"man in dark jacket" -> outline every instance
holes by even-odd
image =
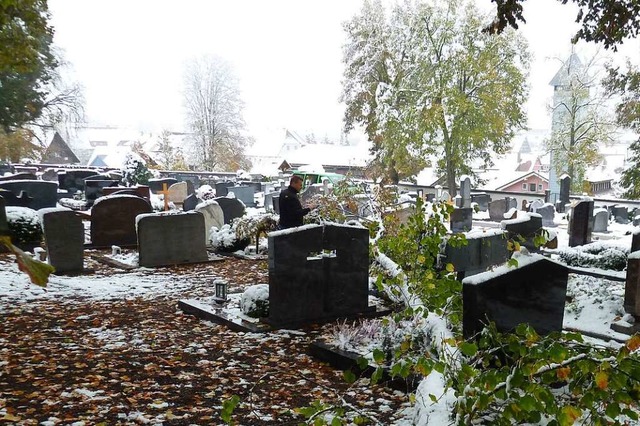
[[[310,212],[310,208],[303,208],[299,199],[298,194],[302,187],[303,182],[301,177],[294,175],[290,178],[290,183],[288,187],[280,192],[279,200],[280,218],[279,229],[285,229],[303,225],[303,217]]]

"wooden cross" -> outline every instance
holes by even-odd
[[[168,211],[169,209],[169,199],[168,194],[169,196],[168,188],[166,183],[163,183],[162,186],[163,190],[158,192],[159,194],[163,194],[164,202],[164,211]]]

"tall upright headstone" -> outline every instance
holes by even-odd
[[[627,270],[625,286],[624,303],[623,301],[624,310],[635,318],[635,322],[631,323],[624,321],[616,321],[612,322],[611,327],[614,331],[630,335],[640,332],[640,251],[634,251],[629,254],[627,261]]]
[[[460,193],[462,200],[462,208],[471,208],[471,180],[469,176],[463,176],[460,181]]]
[[[5,206],[5,202],[4,198],[0,195],[0,235],[4,236],[9,234],[8,222],[7,219]]]
[[[592,240],[592,235],[594,220],[593,214],[594,202],[589,200],[580,200],[572,209],[568,227],[569,237],[569,246],[572,247],[584,245],[590,243]]]
[[[75,211],[54,208],[40,210],[44,235],[45,243],[48,255],[48,263],[52,265],[58,273],[81,272],[84,267],[83,263],[84,243],[84,228],[81,217]]]
[[[556,204],[556,210],[561,213],[564,213],[566,209],[566,205],[570,203],[570,197],[571,177],[567,175],[563,175],[560,179],[560,195],[559,200]]]

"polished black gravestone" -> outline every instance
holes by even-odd
[[[183,205],[183,210],[185,211],[189,211],[194,210],[197,205],[202,201],[198,199],[198,198],[195,193],[191,193],[191,194],[187,196],[184,200]]]
[[[26,207],[36,210],[43,208],[54,207],[56,206],[58,200],[57,196],[58,184],[54,182],[35,180],[16,180],[12,181],[8,181],[0,182],[0,189],[6,189],[18,196],[24,191],[31,199]]]
[[[228,193],[228,188],[235,186],[235,182],[219,182],[215,183],[215,191],[216,197],[223,197],[227,195]]]
[[[5,189],[0,189],[0,197],[2,197],[4,201],[6,206],[29,207],[33,200],[25,191],[21,191],[19,195],[14,194],[13,192]]]
[[[376,309],[368,306],[368,278],[369,250],[368,246],[369,234],[366,228],[335,225],[306,225],[293,231],[286,230],[269,233],[269,317],[264,320],[274,327],[295,326],[316,322],[328,321],[339,317],[352,316],[369,313]]]
[[[451,232],[456,233],[470,231],[472,227],[473,208],[454,208],[450,215],[450,228]]]
[[[560,213],[565,213],[566,209],[566,205],[570,203],[570,195],[571,181],[571,177],[566,174],[560,177],[560,187],[559,200],[556,204],[556,210]]]
[[[4,197],[0,196],[0,236],[4,236],[9,235],[9,231],[7,218],[6,214],[5,203]]]
[[[40,211],[49,264],[53,266],[56,274],[82,272],[84,268],[83,262],[84,246],[84,228],[81,217],[75,212],[70,210],[52,209],[45,209]]]
[[[489,216],[491,221],[499,222],[505,219],[504,214],[510,209],[511,203],[511,197],[505,197],[505,198],[489,202],[488,205]]]
[[[59,188],[67,191],[71,193],[75,193],[77,191],[83,191],[85,186],[84,182],[86,178],[97,175],[95,170],[76,169],[78,170],[67,170],[61,173],[58,173],[58,180]]]
[[[502,264],[508,260],[511,254],[507,247],[508,235],[507,231],[493,230],[466,236],[467,245],[454,247],[447,243],[445,248],[444,261],[453,265],[459,280],[471,275],[486,271],[489,267]]]
[[[103,188],[108,187],[114,187],[118,186],[118,181],[106,179],[86,179],[84,183],[85,187],[85,199],[89,207],[92,206],[96,199],[104,195],[103,192]]]
[[[630,220],[629,219],[629,212],[626,206],[612,206],[611,208],[611,212],[614,219],[616,223],[624,224],[628,224]]]
[[[172,185],[176,183],[178,183],[177,179],[171,178],[163,178],[161,179],[150,179],[148,183],[149,188],[151,192],[156,193],[163,191],[163,184],[166,184],[167,189]]]
[[[193,211],[176,214],[164,212],[142,215],[137,220],[139,260],[139,265],[143,267],[152,267],[200,262],[204,262],[208,260],[205,237],[205,223],[203,214]]]
[[[510,239],[517,241],[522,245],[531,251],[538,251],[540,247],[535,247],[534,238],[542,232],[542,216],[536,213],[524,213],[522,217],[511,220],[505,220],[501,222],[501,227],[507,231]]]
[[[542,335],[562,330],[568,275],[568,267],[538,255],[530,255],[517,258],[521,265],[514,268],[503,266],[496,270],[468,277],[463,280],[463,334],[465,338],[471,338],[482,330],[488,321],[494,321],[499,332],[512,332],[520,323],[527,323]]]
[[[148,200],[136,196],[126,195],[112,195],[97,199],[91,210],[91,246],[98,247],[109,247],[113,245],[124,246],[137,244],[137,238],[135,224],[136,216],[140,214],[152,213],[152,207]]]
[[[632,239],[630,252],[634,252],[640,250],[640,228],[636,228],[633,232],[632,235]]]
[[[12,175],[6,176],[0,176],[0,182],[18,180],[37,180],[37,176],[35,174],[31,173],[17,173]]]
[[[594,205],[594,201],[581,200],[572,209],[570,216],[568,227],[569,239],[569,246],[572,247],[584,245],[590,243],[592,240],[592,233],[594,221],[593,213]]]
[[[250,186],[234,186],[227,188],[228,193],[233,193],[236,199],[242,201],[245,206],[250,207],[255,207],[254,192],[254,188]]]
[[[237,199],[229,197],[221,197],[213,199],[219,204],[223,211],[225,224],[231,224],[234,218],[238,218],[244,216],[245,212],[245,205]]]
[[[471,194],[471,202],[477,204],[480,211],[487,211],[489,207],[489,202],[491,201],[491,197],[488,194],[484,193],[478,193],[474,194]]]

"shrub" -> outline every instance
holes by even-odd
[[[18,246],[31,243],[39,243],[41,240],[43,235],[40,218],[35,210],[26,207],[8,206],[6,210],[9,231],[13,242]]]
[[[261,318],[269,316],[269,288],[268,284],[257,284],[247,288],[241,297],[240,306],[241,310],[244,314],[254,318]]]

